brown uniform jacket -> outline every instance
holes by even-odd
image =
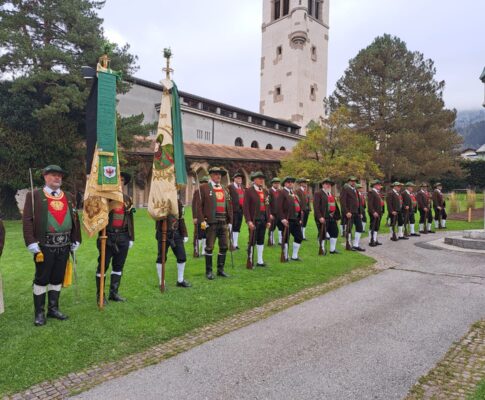
[[[167,230],[173,230],[173,229],[177,230],[182,238],[188,237],[188,233],[185,222],[184,217],[184,208],[180,200],[178,200],[178,207],[179,211],[178,218],[171,217],[169,216],[167,223]],[[163,221],[156,221],[156,236],[157,240],[161,239],[161,235],[163,228]]]
[[[232,203],[232,208],[233,212],[242,211],[242,206],[240,206],[239,201],[239,195],[236,188],[232,182],[228,187],[228,188]],[[245,188],[241,185],[242,190],[245,192]]]
[[[133,202],[130,196],[123,194],[123,200],[124,204],[125,216],[124,216],[127,229],[128,229],[129,240],[132,241],[136,240],[135,239],[134,228],[134,218],[133,213],[134,215],[135,210],[133,206]],[[108,225],[107,229],[111,228]]]
[[[23,214],[23,233],[26,246],[36,242],[39,242],[42,246],[45,242],[45,226],[47,215],[47,204],[42,204],[47,202],[41,193],[43,189],[36,189],[34,192],[34,207],[35,219],[34,217],[32,207],[32,196],[31,192],[27,193]],[[71,237],[71,242],[77,242],[81,243],[82,239],[81,237],[80,224],[73,197],[70,193],[64,192],[67,197],[68,204],[71,215],[72,222]]]
[[[277,190],[272,189],[271,187],[268,192],[269,192],[269,199],[270,213],[274,216],[276,217],[277,213],[277,207],[278,199],[281,194],[281,189]]]
[[[336,209],[334,213],[330,214],[328,203],[328,197],[326,193],[322,190],[317,190],[314,195],[314,204],[313,204],[315,220],[319,221],[318,220],[323,217],[323,218],[328,219],[332,218],[335,220],[339,220],[341,217],[339,208],[336,203]]]
[[[444,206],[444,197],[442,193],[437,189],[435,189],[432,195],[433,205],[435,208],[439,207],[443,208]]]
[[[389,213],[396,212],[401,212],[402,210],[402,206],[403,204],[401,195],[397,193],[393,190],[392,190],[390,191],[389,191],[386,199],[388,210]]]
[[[367,208],[367,200],[365,194],[359,192],[359,213],[362,215],[364,215]]]
[[[5,240],[5,229],[2,221],[0,218],[0,256],[1,256],[3,251]]]
[[[310,212],[311,210],[311,202],[306,192],[300,188],[297,189],[293,192],[299,197],[301,209],[305,212]]]
[[[197,201],[197,214],[199,222],[205,221],[210,224],[216,223],[215,214],[215,194],[210,184],[210,183],[200,185],[201,202],[198,198]],[[226,222],[231,225],[233,220],[233,215],[231,198],[227,190],[221,185],[224,189],[225,193],[226,213]]]
[[[382,200],[380,193],[376,192],[376,191],[372,189],[368,192],[367,199],[367,200],[369,215],[373,215],[376,211],[381,217],[383,213]]]
[[[429,193],[422,190],[419,190],[416,196],[418,205],[418,208],[421,209],[428,208],[429,211],[431,205],[430,202]]]
[[[199,196],[199,189],[196,189],[194,192],[192,200],[192,213],[193,219],[197,219],[198,218],[197,211],[198,213]],[[200,221],[197,222],[200,223]]]
[[[354,213],[359,213],[359,208],[360,200],[357,189],[354,190],[350,185],[346,184],[343,188],[340,194],[340,200],[342,215],[349,213],[347,212]]]
[[[296,215],[294,200],[295,196],[299,200],[298,196],[294,192],[291,195],[286,189],[282,189],[278,199],[277,214],[278,219],[282,220],[284,219],[289,220],[293,220],[298,219],[294,216]]]
[[[245,219],[247,223],[252,222],[254,223],[256,220],[261,219],[260,202],[260,198],[253,184],[252,186],[246,189],[244,198],[243,209]],[[269,223],[270,217],[268,191],[263,188],[264,197],[265,201],[265,209],[264,213],[266,219]]]
[[[403,201],[403,212],[407,211],[405,209],[406,206],[409,207],[409,213],[415,213],[416,211],[413,206],[411,195],[405,190],[401,192]]]

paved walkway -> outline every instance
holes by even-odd
[[[468,332],[470,325],[485,316],[485,258],[482,254],[458,253],[433,247],[426,243],[439,235],[429,235],[416,239],[391,243],[385,240],[385,244],[366,253],[394,266],[387,270],[298,305],[258,322],[208,342],[161,363],[110,381],[78,396],[77,399],[176,399],[360,399],[402,399],[419,378],[434,366],[446,353],[452,344]]]

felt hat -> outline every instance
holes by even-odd
[[[228,172],[220,167],[214,166],[209,169],[209,174],[218,173],[222,175],[220,176],[225,176],[227,173]]]
[[[287,182],[295,182],[296,180],[295,178],[290,176],[285,176],[287,177],[284,177],[281,183],[284,185]]]
[[[67,176],[68,175],[66,171],[63,170],[60,166],[56,165],[48,165],[42,170],[42,174],[43,176],[48,174],[51,173],[59,173],[63,175],[63,176]]]
[[[257,178],[263,178],[264,180],[265,176],[261,171],[256,171],[252,173],[251,173],[250,177],[251,181],[252,181]]]

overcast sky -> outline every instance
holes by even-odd
[[[180,90],[258,112],[259,100],[259,75],[261,44],[262,0],[181,0],[177,1],[159,0],[108,0],[100,15],[105,19],[104,28],[109,38],[119,44],[130,43],[132,53],[138,55],[140,69],[135,76],[154,82],[161,81],[163,61],[162,48],[170,46],[174,55],[173,64],[175,71],[174,79]],[[375,37],[387,33],[398,36],[407,43],[409,50],[417,50],[436,62],[437,80],[446,80],[445,99],[447,107],[460,110],[479,109],[483,101],[483,85],[478,78],[485,66],[485,39],[483,34],[485,23],[485,0],[366,0],[330,0],[330,36],[328,96],[334,89],[335,83],[343,74],[350,60],[361,49],[369,45]]]

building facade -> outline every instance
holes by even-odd
[[[263,0],[262,49],[261,70],[260,111],[263,114],[290,121],[301,126],[303,135],[307,126],[311,121],[318,122],[325,116],[325,102],[327,87],[329,26],[329,0]]]

